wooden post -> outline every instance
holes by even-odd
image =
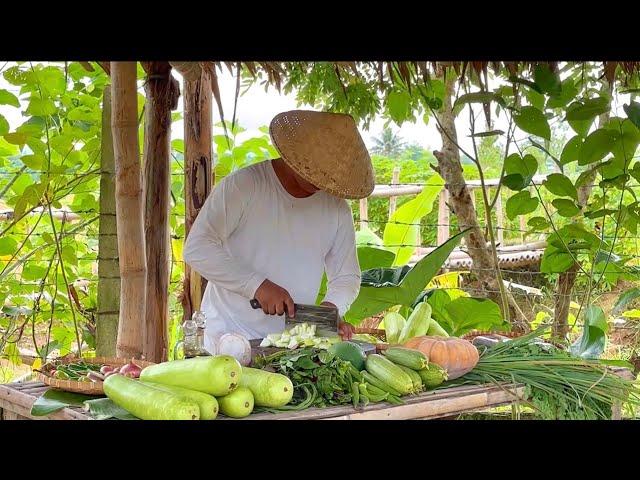
[[[471,199],[472,204],[475,211],[476,210],[477,212],[476,203],[476,199],[475,188],[469,188],[469,192]]]
[[[497,197],[495,205],[496,211],[497,226],[496,230],[497,234],[496,242],[503,245],[504,239],[504,212],[501,191],[497,192]]]
[[[396,186],[399,182],[400,168],[399,166],[395,166],[393,170],[391,184],[392,188]],[[390,220],[396,209],[396,205],[397,197],[392,195],[389,199],[389,218]]]
[[[360,228],[361,230],[364,226],[368,227],[368,202],[367,198],[364,198],[360,200],[359,208],[360,206]]]
[[[158,362],[167,361],[168,329],[168,304],[169,270],[171,258],[169,231],[170,189],[170,164],[171,110],[176,108],[179,94],[179,84],[171,75],[171,67],[168,62],[143,62],[148,77],[145,86],[146,94],[144,152],[145,195],[146,199],[145,216],[145,226],[147,277],[146,324],[143,354],[148,361]]]
[[[448,190],[445,188],[440,192],[439,197],[438,222],[437,237],[437,244],[440,245],[444,243],[449,237],[449,222],[450,214],[448,205],[446,203],[449,197]]]
[[[118,249],[115,190],[115,166],[111,125],[111,86],[106,84],[103,95],[101,154],[100,198],[98,278],[96,332],[96,355],[106,357],[112,357],[116,355],[116,344],[118,329],[118,321],[120,298],[120,276],[118,258]]]
[[[143,350],[146,297],[146,259],[145,252],[143,187],[141,174],[138,135],[137,96],[137,81],[136,62],[111,62],[112,90],[112,128],[116,175],[116,213],[118,236],[118,252],[121,280],[120,313],[116,353],[118,357],[140,358]]]
[[[200,71],[200,76],[195,79],[184,78],[184,121],[185,165],[185,240],[199,212],[211,190],[213,181],[212,164],[212,105],[211,80],[205,72]],[[185,274],[182,298],[184,318],[190,318],[193,311],[200,309],[201,301],[207,281],[185,264]]]

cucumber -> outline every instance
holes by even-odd
[[[438,365],[431,363],[428,367],[418,372],[426,389],[434,388],[440,385],[447,380],[447,374],[445,370]]]
[[[200,357],[171,361],[149,366],[143,369],[140,375],[142,381],[182,387],[216,396],[223,396],[228,394],[236,388],[241,378],[242,368],[238,361],[233,357],[228,355],[218,355],[220,356]]]
[[[423,383],[421,378],[417,371],[402,365],[398,365],[411,379],[413,384],[414,393],[420,393],[423,389]]]
[[[391,387],[381,380],[375,377],[365,370],[361,372],[363,378],[367,383],[371,384],[380,389],[393,395],[397,396],[401,396],[400,392]]]
[[[142,420],[200,420],[200,408],[197,403],[184,396],[177,395],[148,386],[137,380],[132,379],[119,374],[114,374],[106,378],[103,383],[104,392],[115,404]]]
[[[141,382],[145,385],[178,395],[186,397],[190,400],[196,402],[200,409],[200,420],[212,420],[217,417],[219,407],[216,398],[208,394],[175,386],[148,382]]]
[[[254,406],[254,398],[252,393],[247,387],[238,387],[232,392],[225,396],[218,398],[221,413],[232,418],[244,418],[252,413]]]
[[[242,373],[239,386],[248,388],[253,395],[255,401],[255,405],[264,407],[277,408],[284,406],[290,402],[293,396],[293,385],[290,379],[284,375],[248,367],[242,367]]]
[[[383,352],[384,356],[393,362],[393,363],[407,367],[413,370],[420,370],[426,368],[428,364],[428,359],[426,355],[420,351],[402,347],[390,347]]]
[[[405,395],[413,392],[413,383],[411,379],[400,367],[381,355],[377,354],[372,354],[367,357],[366,364],[366,370],[375,377],[386,383],[403,395]]]

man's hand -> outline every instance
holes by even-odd
[[[287,290],[274,283],[267,279],[260,286],[256,291],[254,296],[260,303],[265,314],[276,315],[274,314],[281,315],[286,312],[291,319],[295,314],[293,300]]]
[[[355,332],[355,327],[350,324],[343,321],[339,319],[338,324],[338,331],[343,341],[344,340],[350,340]],[[322,302],[322,305],[328,306],[333,308],[337,308],[335,305],[329,302]]]

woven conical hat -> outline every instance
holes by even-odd
[[[319,188],[337,197],[348,199],[361,199],[370,195],[375,187],[373,168],[369,154],[353,118],[349,115],[325,112],[295,110],[278,114],[271,122],[270,133],[273,143],[288,166],[304,179]]]

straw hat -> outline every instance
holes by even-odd
[[[270,134],[273,142],[285,163],[304,179],[322,190],[340,198],[351,199],[360,199],[369,196],[374,188],[374,175],[370,157],[354,120],[350,115],[316,111],[294,110],[278,114],[270,123]]]

